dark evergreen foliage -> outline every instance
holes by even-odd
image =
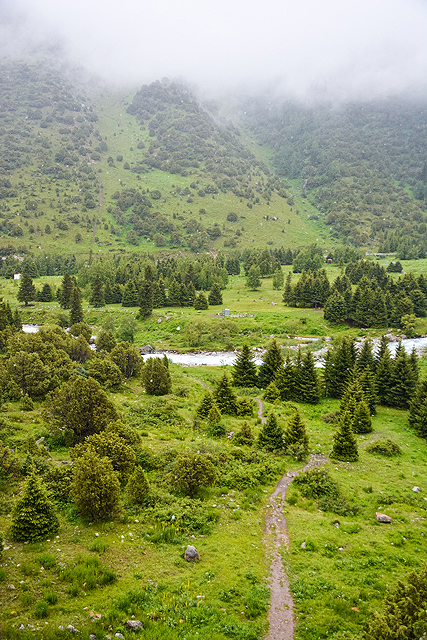
[[[333,447],[330,455],[332,459],[351,462],[358,460],[358,449],[357,442],[352,429],[352,421],[350,413],[348,411],[344,411],[341,415],[337,431],[333,437]]]
[[[262,358],[262,363],[260,366],[258,376],[258,384],[260,387],[265,389],[271,381],[275,378],[276,372],[283,364],[284,362],[280,347],[275,339],[272,339],[270,343],[268,344],[267,349]]]
[[[59,529],[59,522],[52,503],[49,499],[45,488],[37,476],[34,468],[26,483],[22,495],[15,504],[12,515],[12,522],[10,533],[12,539],[21,542],[33,542],[46,539],[57,534]]]
[[[244,343],[241,350],[234,363],[232,372],[233,382],[235,386],[248,388],[257,386],[257,370],[253,353],[247,343]]]
[[[276,414],[274,412],[270,412],[267,417],[266,422],[261,428],[258,437],[258,446],[269,451],[274,451],[283,449],[283,429],[281,425],[279,425]]]

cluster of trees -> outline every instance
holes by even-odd
[[[347,265],[345,274],[338,276],[331,285],[324,270],[304,271],[296,283],[292,285],[290,273],[285,284],[283,300],[287,305],[304,307],[313,306],[317,307],[324,306],[324,318],[332,322],[341,323],[347,322],[365,327],[376,326],[396,326],[411,334],[414,330],[415,317],[425,317],[427,310],[427,280],[422,274],[417,277],[410,273],[393,280],[377,262],[357,261]]]

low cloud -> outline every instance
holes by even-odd
[[[10,55],[30,54],[41,47],[47,51],[61,51],[73,60],[111,81],[125,85],[137,85],[163,77],[183,77],[209,91],[228,90],[234,88],[257,90],[273,85],[280,92],[304,98],[310,95],[355,98],[379,97],[399,93],[427,93],[427,3],[423,0],[302,0],[297,4],[290,0],[266,0],[262,3],[251,0],[213,0],[205,5],[198,0],[159,0],[152,2],[129,0],[114,3],[97,0],[75,0],[67,4],[51,0],[5,0],[0,11],[0,50]]]

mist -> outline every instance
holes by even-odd
[[[214,0],[205,4],[195,0],[159,0],[152,2],[129,0],[107,3],[103,0],[74,0],[70,3],[53,0],[4,0],[0,6],[0,54],[9,56],[36,55],[41,51],[56,57],[60,54],[111,82],[125,86],[136,86],[163,77],[184,78],[209,93],[237,90],[255,92],[274,89],[277,94],[302,98],[368,99],[400,94],[427,95],[427,6],[425,0],[300,0],[298,5],[290,0],[266,0],[262,3],[251,0]]]

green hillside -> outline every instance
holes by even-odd
[[[306,245],[316,240],[322,232],[294,199],[283,183],[239,138],[246,139],[235,125],[221,117],[217,104],[199,104],[186,87],[167,81],[144,85],[134,96],[114,93],[72,69],[53,67],[44,62],[6,61],[0,67],[2,125],[0,131],[1,241],[4,254],[44,251],[86,255],[90,251],[114,251],[138,247],[145,251],[161,248],[198,251],[225,248],[243,248],[251,243],[278,246]]]

